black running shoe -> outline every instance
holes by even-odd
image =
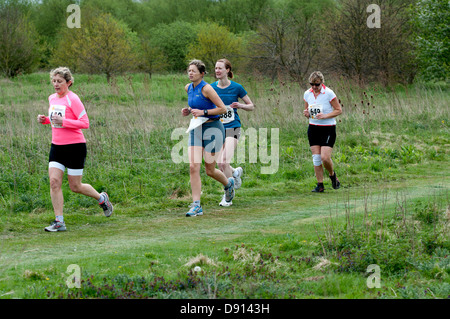
[[[313,192],[324,192],[324,187],[323,183],[318,183],[316,187],[311,191]]]
[[[332,185],[333,189],[339,189],[340,187],[340,183],[338,179],[337,178],[336,173],[335,171],[333,176],[329,176],[332,182]]]

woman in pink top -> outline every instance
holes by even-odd
[[[37,117],[38,122],[42,124],[51,124],[52,128],[52,141],[49,158],[49,166],[50,194],[56,218],[45,230],[50,232],[65,231],[66,228],[63,216],[63,205],[64,201],[61,187],[64,173],[67,168],[69,186],[73,192],[78,193],[95,198],[103,209],[105,216],[109,217],[112,213],[113,207],[106,192],[98,193],[91,185],[81,183],[86,155],[86,141],[81,130],[89,128],[89,120],[85,110],[84,106],[78,96],[69,89],[74,80],[69,69],[64,67],[60,67],[51,71],[50,76],[51,82],[56,92],[49,96],[49,115],[47,116],[40,114]]]

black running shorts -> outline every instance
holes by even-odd
[[[56,145],[51,143],[51,147],[49,157],[49,162],[56,162],[60,164],[69,169],[73,169],[78,170],[84,168],[87,152],[86,143],[76,143],[78,144]]]
[[[235,127],[237,128],[229,128],[225,129],[226,133],[226,138],[231,137],[235,138],[235,139],[239,140],[239,139],[241,135],[241,128],[239,127]]]
[[[309,124],[307,133],[310,146],[327,146],[333,148],[336,138],[336,125],[328,126],[323,126],[313,125]]]

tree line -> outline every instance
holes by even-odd
[[[216,59],[227,57],[240,72],[303,81],[311,71],[319,69],[323,72],[354,79],[361,83],[375,81],[385,83],[410,83],[417,79],[447,80],[449,71],[449,51],[450,2],[445,0],[188,0],[42,0],[0,0],[0,74],[10,77],[63,64],[76,72],[105,74],[109,82],[112,76],[126,72],[140,72],[155,73],[184,71],[188,60],[195,58],[202,59],[212,72]],[[79,28],[69,25],[72,12],[67,8],[72,4],[77,4],[80,14],[71,18],[79,20]],[[378,20],[378,26],[370,25],[370,18]],[[369,10],[374,4],[379,12]]]

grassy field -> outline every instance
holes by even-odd
[[[189,164],[173,162],[171,154],[182,138],[172,137],[174,130],[188,127],[188,119],[181,116],[180,109],[188,103],[184,85],[188,82],[184,75],[131,75],[117,78],[108,86],[102,76],[75,75],[73,90],[85,104],[92,126],[84,132],[88,145],[88,156],[83,180],[101,191],[107,191],[115,207],[113,217],[105,218],[93,199],[71,193],[66,181],[63,185],[67,232],[53,234],[42,231],[53,218],[47,174],[47,161],[51,138],[51,128],[37,124],[36,115],[48,113],[47,96],[53,92],[47,74],[37,73],[12,80],[0,79],[0,237],[0,298],[391,298],[446,298],[450,297],[449,190],[449,90],[446,84],[359,88],[343,80],[329,80],[327,84],[336,92],[345,112],[338,118],[338,137],[333,156],[342,189],[333,190],[329,181],[325,181],[325,194],[311,194],[315,181],[306,134],[307,122],[302,116],[304,85],[243,77],[235,79],[244,85],[256,106],[255,112],[240,112],[245,131],[268,132],[268,155],[279,151],[277,172],[263,175],[262,168],[268,166],[259,152],[256,164],[248,162],[252,147],[246,144],[244,161],[233,164],[244,167],[244,182],[230,208],[218,207],[222,192],[221,185],[202,174],[204,216],[190,219],[183,217],[190,203]],[[81,268],[81,288],[67,288],[68,266],[74,264]],[[380,288],[369,288],[367,267],[373,264],[380,266]],[[279,129],[279,144],[273,143],[271,129]],[[258,151],[265,145],[258,139]]]

